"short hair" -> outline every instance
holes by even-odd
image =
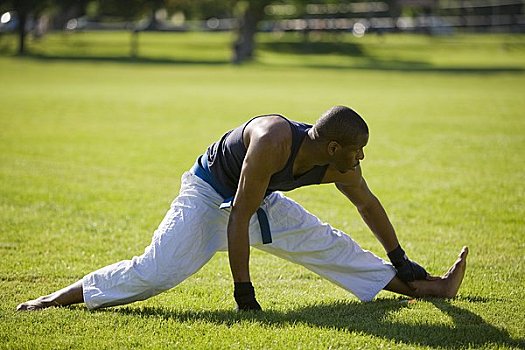
[[[369,130],[367,124],[359,114],[350,108],[345,106],[334,106],[322,114],[322,115],[316,122],[313,127],[314,136],[320,140],[325,141],[337,141],[341,146],[357,145],[361,136],[369,135]]]

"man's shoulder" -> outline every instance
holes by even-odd
[[[259,129],[262,131],[269,131],[274,133],[278,133],[280,131],[286,130],[290,130],[291,126],[291,122],[285,117],[281,115],[275,114],[265,115],[252,120],[247,127],[251,126]]]
[[[267,115],[254,119],[246,126],[244,134],[245,140],[249,143],[256,142],[261,144],[265,144],[269,146],[274,145],[291,143],[292,137],[292,127],[289,121],[280,115]]]

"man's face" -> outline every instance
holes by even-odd
[[[363,148],[365,147],[368,141],[368,135],[364,135],[358,139],[358,145],[350,145],[343,147],[339,148],[336,152],[334,156],[334,164],[337,170],[342,173],[345,173],[349,171],[355,171],[359,165],[361,160],[365,157]]]

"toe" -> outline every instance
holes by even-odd
[[[468,255],[469,251],[468,247],[466,246],[464,246],[461,251],[459,256],[462,258],[464,258]]]
[[[26,303],[22,303],[18,305],[16,309],[18,311],[26,311],[28,310],[28,306],[30,306]]]

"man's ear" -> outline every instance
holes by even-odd
[[[336,141],[330,141],[327,146],[327,150],[329,155],[332,156],[341,148],[341,145]]]

